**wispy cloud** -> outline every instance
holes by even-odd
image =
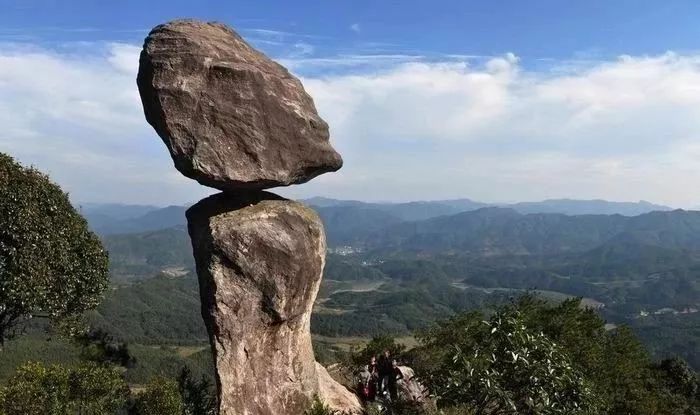
[[[394,54],[340,54],[340,55],[312,57],[305,57],[289,56],[280,58],[280,62],[284,65],[297,72],[304,74],[315,74],[326,71],[342,71],[355,70],[378,69],[391,67],[401,63],[422,61],[427,57],[420,55]]]
[[[310,39],[328,39],[328,37],[326,36],[310,34],[294,32],[279,30],[263,28],[243,28],[239,29],[241,33],[260,36],[282,40],[285,39],[301,38]]]
[[[291,196],[323,195],[365,199],[400,200],[466,196],[486,200],[530,200],[551,197],[606,198],[620,200],[647,199],[679,206],[698,205],[698,197],[690,191],[700,179],[700,54],[683,54],[547,61],[544,69],[532,71],[514,54],[499,56],[400,54],[345,54],[324,57],[312,44],[296,38],[291,44],[285,39],[284,63],[303,76],[303,82],[331,127],[333,141],[347,161],[340,173],[322,176],[305,185],[281,190]],[[139,46],[121,43],[91,43],[50,50],[34,45],[0,43],[0,149],[49,173],[80,201],[117,201],[165,204],[195,200],[208,190],[177,174],[163,145],[144,119],[135,83]]]
[[[350,26],[350,30],[351,30],[357,33],[361,32],[361,27],[359,23],[355,23],[351,25]]]
[[[346,197],[384,199],[415,199],[466,196],[489,200],[517,199],[530,200],[551,197],[606,198],[620,200],[650,199],[679,206],[697,206],[698,197],[686,191],[700,181],[700,56],[669,54],[654,56],[624,56],[583,66],[560,62],[544,72],[526,71],[517,57],[511,54],[486,60],[478,65],[461,62],[403,62],[380,72],[305,77],[304,82],[331,126],[334,140],[346,159],[345,168],[329,182],[315,181],[305,186],[304,193],[322,193]],[[302,190],[290,189],[293,196]]]
[[[293,45],[293,51],[291,52],[291,56],[296,57],[303,57],[308,56],[313,54],[315,50],[314,46],[308,43],[302,42],[298,42]]]
[[[76,201],[124,201],[165,204],[191,200],[206,192],[199,186],[191,185],[172,168],[169,158],[158,138],[144,120],[135,80],[139,48],[133,45],[121,44],[91,44],[90,54],[82,44],[75,51],[64,48],[61,53],[34,46],[0,43],[0,119],[4,132],[0,137],[0,151],[9,153],[25,163],[31,164],[48,173],[66,189]]]

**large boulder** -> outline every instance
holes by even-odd
[[[245,189],[260,189],[305,182],[322,173],[339,170],[343,160],[330,144],[328,126],[318,115],[312,99],[305,91],[300,81],[281,66],[250,46],[229,27],[218,23],[207,23],[191,20],[178,20],[155,27],[146,39],[141,55],[137,82],[146,118],[167,145],[178,171],[204,185],[224,190]]]
[[[315,212],[301,204],[266,192],[243,192],[239,194],[221,193],[202,200],[187,211],[188,224],[199,278],[203,318],[209,333],[215,361],[221,415],[301,415],[319,392],[318,371],[313,354],[310,331],[311,310],[320,284],[325,258],[326,244],[322,224]]]

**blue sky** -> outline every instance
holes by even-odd
[[[1,0],[0,27],[45,42],[99,40],[108,41],[141,42],[145,31],[157,24],[174,18],[189,17],[226,22],[240,29],[262,29],[291,33],[299,41],[313,39],[319,53],[353,52],[371,43],[386,43],[386,52],[494,55],[512,52],[526,58],[569,58],[578,53],[592,53],[614,56],[621,54],[653,54],[673,50],[680,52],[696,50],[700,27],[697,23],[700,5],[697,1],[609,0],[566,1],[556,0],[465,1],[461,0],[424,1],[334,0],[290,2],[286,0],[220,1],[192,1],[164,0],[142,1],[124,0],[115,2],[75,0]]]
[[[0,0],[0,122],[4,127],[0,149],[51,174],[78,201],[166,204],[195,201],[208,191],[176,174],[161,143],[143,119],[134,80],[141,41],[153,25],[175,18],[190,17],[229,23],[254,45],[298,74],[332,128],[333,140],[347,162],[341,173],[323,176],[307,184],[279,191],[294,198],[316,195],[373,200],[409,200],[467,197],[488,201],[534,200],[559,197],[649,200],[684,207],[700,206],[700,197],[688,192],[700,178],[700,1],[593,0],[574,2],[547,0],[519,1],[117,1]]]

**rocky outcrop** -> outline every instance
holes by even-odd
[[[311,343],[310,326],[311,311],[321,280],[326,247],[322,224],[314,211],[298,203],[264,192],[234,194],[219,194],[205,199],[186,211],[201,290],[202,312],[209,331],[215,338],[213,345],[221,403],[221,414],[258,414],[262,415],[301,414],[318,390],[317,371]]]
[[[224,190],[267,188],[305,182],[322,173],[338,170],[342,165],[342,157],[330,146],[328,125],[318,115],[312,99],[304,90],[301,82],[284,68],[250,46],[229,27],[218,23],[207,23],[190,20],[179,20],[155,27],[147,37],[141,56],[137,81],[146,118],[166,144],[179,171],[204,185]]]
[[[328,125],[317,115],[314,104],[301,85],[288,71],[252,48],[232,30],[224,25],[187,20],[168,23],[154,28],[146,40],[140,62],[138,84],[146,118],[166,144],[178,170],[201,183],[225,191],[201,201],[186,211],[199,280],[203,315],[214,354],[221,415],[301,415],[317,395],[335,409],[353,415],[362,410],[358,398],[333,380],[315,361],[310,336],[310,318],[325,263],[326,240],[322,225],[316,213],[299,203],[265,192],[264,188],[305,182],[320,174],[341,168],[342,160],[329,143]]]
[[[429,394],[426,388],[418,381],[412,368],[405,366],[400,366],[399,369],[403,376],[403,380],[398,383],[397,387],[400,400],[402,401],[420,405],[429,403]]]

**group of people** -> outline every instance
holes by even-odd
[[[404,377],[398,366],[397,360],[392,357],[390,351],[386,350],[377,358],[372,356],[369,363],[361,368],[358,381],[358,390],[362,398],[366,401],[373,401],[378,397],[384,397],[388,394],[393,402],[398,396],[398,392],[397,383]]]

